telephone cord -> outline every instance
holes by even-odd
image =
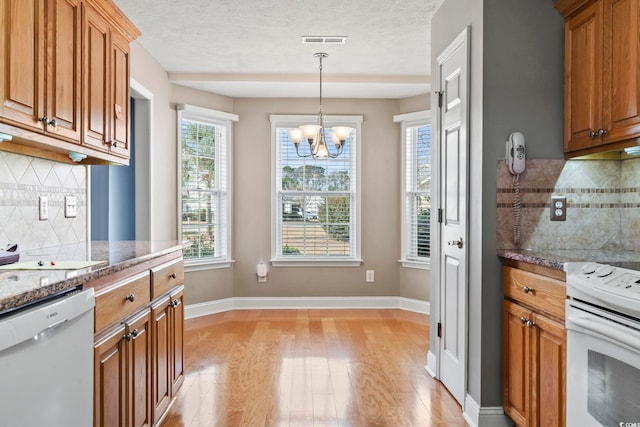
[[[513,238],[515,246],[520,244],[520,235],[521,213],[521,207],[519,185],[519,174],[515,174],[517,175],[513,175],[513,203],[512,207],[514,220],[513,229]]]

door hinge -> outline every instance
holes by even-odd
[[[442,324],[443,323],[439,322],[437,324],[437,337],[440,338],[442,337]]]
[[[443,96],[444,92],[442,91],[436,91],[436,93],[438,96],[438,107],[441,108],[443,103]]]
[[[438,223],[442,223],[443,212],[442,208],[438,208]]]

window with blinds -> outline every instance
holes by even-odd
[[[179,174],[180,189],[179,200],[179,234],[183,240],[191,241],[191,246],[184,250],[185,264],[211,263],[229,260],[229,232],[230,204],[229,183],[230,171],[229,156],[231,132],[231,121],[222,117],[216,111],[182,105],[178,112]]]
[[[404,267],[428,268],[430,260],[430,251],[431,247],[430,236],[431,192],[431,128],[428,111],[416,112],[393,117],[395,121],[402,122],[403,164],[402,192],[403,196],[402,213],[402,249],[401,260]]]
[[[406,187],[405,191],[407,238],[406,259],[414,261],[428,261],[430,256],[430,219],[431,197],[430,193],[431,177],[431,125],[408,126],[406,130]]]
[[[298,156],[295,147],[288,134],[288,130],[306,122],[302,120],[298,123],[274,123],[275,136],[276,170],[274,183],[275,236],[273,260],[295,261],[353,260],[359,256],[359,248],[357,219],[358,203],[357,192],[356,141],[359,136],[357,123],[339,123],[356,128],[345,144],[342,154],[335,158],[319,159]],[[337,125],[325,120],[325,137],[330,141],[330,126]],[[309,154],[308,144],[303,141],[300,145],[300,154]],[[329,141],[331,153],[334,146]]]

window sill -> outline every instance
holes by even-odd
[[[226,260],[185,260],[185,264],[184,268],[185,272],[190,272],[207,270],[229,268],[236,261],[228,259]]]
[[[406,260],[401,260],[397,261],[400,262],[404,268],[411,268],[416,269],[429,270],[431,269],[430,264],[430,262],[416,261],[412,260],[408,260],[404,259]]]
[[[362,265],[362,259],[333,259],[329,260],[319,259],[300,259],[296,260],[292,259],[284,259],[280,258],[270,260],[272,266],[277,267],[358,267]]]

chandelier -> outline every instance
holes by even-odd
[[[322,72],[323,68],[322,63],[323,58],[329,57],[327,53],[320,52],[313,55],[319,59],[320,89],[319,94],[320,107],[318,117],[318,124],[313,124],[303,125],[298,128],[292,129],[288,131],[289,136],[295,146],[297,155],[304,158],[313,156],[314,159],[322,159],[338,157],[342,152],[346,141],[351,134],[354,128],[343,126],[332,127],[330,136],[335,147],[335,151],[331,152],[328,147],[325,136],[324,117],[322,109]],[[299,146],[303,139],[307,141],[310,149],[308,154],[302,154],[299,150]]]

